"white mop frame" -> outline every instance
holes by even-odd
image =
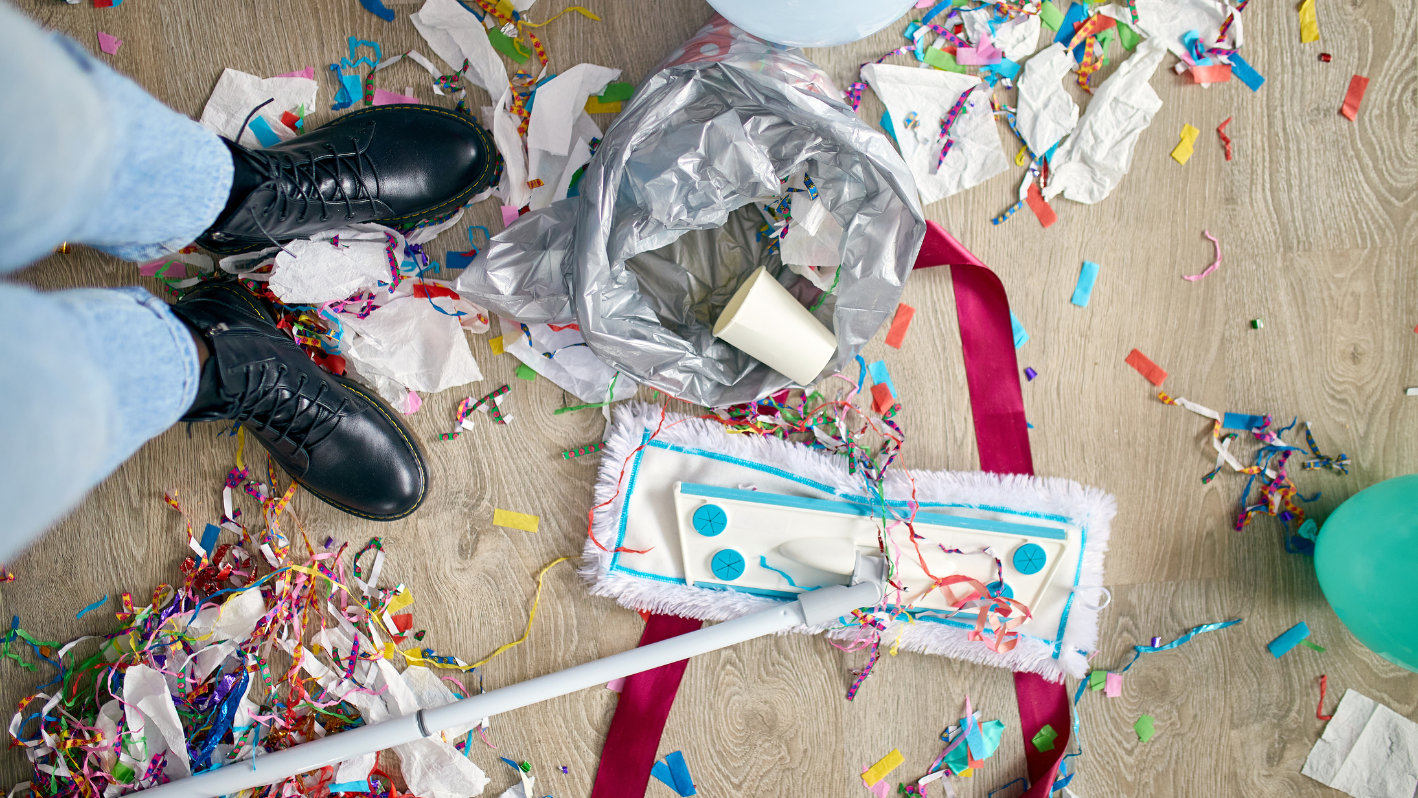
[[[602,456],[594,504],[615,500],[596,512],[592,533],[605,548],[650,549],[644,554],[604,551],[588,538],[581,574],[590,583],[592,594],[612,598],[629,608],[717,621],[741,617],[781,601],[752,593],[690,586],[685,583],[672,485],[679,481],[767,491],[810,498],[868,501],[860,475],[850,474],[842,457],[776,438],[729,434],[713,422],[667,413],[661,433],[650,439],[662,417],[659,406],[628,402],[618,405]],[[1105,492],[1067,479],[977,472],[913,471],[915,498],[922,511],[947,514],[965,510],[1075,525],[1080,531],[1077,555],[1062,562],[1052,581],[1068,588],[1055,635],[1022,634],[1011,652],[999,655],[980,642],[966,639],[975,618],[949,619],[918,615],[913,622],[897,621],[883,633],[883,645],[894,643],[902,650],[934,654],[1041,675],[1055,681],[1086,674],[1086,655],[1096,649],[1099,604],[1103,591],[1103,569],[1115,499]],[[903,509],[913,486],[899,468],[892,468],[883,486],[887,500]],[[827,626],[794,630],[849,639],[858,631]]]

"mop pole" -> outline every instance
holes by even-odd
[[[857,608],[875,606],[882,595],[882,583],[873,580],[850,586],[829,586],[801,594],[798,600],[763,611],[451,703],[308,742],[141,791],[146,798],[213,798],[281,781],[298,774],[433,735],[446,728],[476,723],[485,718],[776,632],[799,626],[814,626],[831,621]]]

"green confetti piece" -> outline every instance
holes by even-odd
[[[530,53],[519,51],[513,39],[505,34],[499,29],[494,28],[487,30],[488,38],[494,49],[511,59],[519,63],[527,63],[530,57]]]
[[[520,363],[516,369],[515,376],[519,379],[530,381],[534,381],[537,377],[537,372],[525,363]]]
[[[1039,12],[1040,21],[1045,26],[1054,31],[1058,31],[1063,21],[1064,17],[1052,0],[1045,0],[1042,5]]]
[[[1049,751],[1054,749],[1054,741],[1058,736],[1051,726],[1046,724],[1039,731],[1032,739],[1033,745],[1041,752]]]
[[[1095,670],[1090,672],[1088,676],[1089,680],[1089,686],[1090,690],[1095,691],[1102,690],[1105,686],[1107,671]]]
[[[932,47],[926,50],[924,61],[931,66],[946,71],[965,74],[967,69],[958,65],[954,57],[943,50]]]
[[[1155,720],[1151,715],[1143,715],[1134,723],[1134,728],[1141,742],[1146,743],[1150,741],[1155,735],[1155,730],[1154,726]]]
[[[1323,653],[1327,652],[1325,648],[1311,642],[1307,640],[1302,640],[1301,644],[1306,646],[1318,652]]]
[[[615,82],[607,85],[602,94],[598,96],[598,101],[602,103],[618,102],[628,100],[633,96],[635,90],[633,84],[626,82]]]
[[[1120,42],[1125,49],[1133,52],[1141,40],[1140,36],[1132,27],[1120,21],[1117,24]]]
[[[132,769],[122,762],[117,762],[112,769],[111,772],[115,779],[122,783],[130,783],[134,780],[135,773]]]

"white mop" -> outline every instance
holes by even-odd
[[[726,433],[716,422],[669,414],[662,425],[660,407],[637,403],[619,404],[604,448],[594,504],[610,503],[596,513],[581,572],[595,595],[610,597],[629,608],[709,620],[729,620],[757,611],[799,591],[808,573],[807,587],[822,584],[825,573],[786,561],[784,536],[821,540],[820,515],[792,524],[735,541],[737,567],[728,581],[691,579],[710,588],[688,585],[680,537],[694,508],[704,503],[676,497],[677,484],[703,493],[711,485],[723,496],[752,497],[748,489],[774,495],[836,502],[850,508],[870,503],[859,475],[849,474],[845,458],[779,439]],[[1038,674],[1053,681],[1087,672],[1086,656],[1096,647],[1104,559],[1115,502],[1111,495],[1066,479],[969,472],[912,472],[909,477],[898,468],[888,471],[884,495],[902,515],[913,484],[920,513],[980,520],[1007,528],[1028,524],[1041,531],[1066,530],[1059,540],[1023,539],[1051,543],[1046,585],[1040,588],[1014,650],[999,654],[983,641],[966,639],[975,626],[975,614],[919,613],[912,622],[898,621],[882,632],[882,644]],[[959,569],[934,576],[963,572],[986,581],[996,574],[993,557],[981,556],[951,559]],[[1005,584],[1018,584],[1022,574],[1013,570],[1007,546],[995,545],[992,553],[1004,561]],[[757,575],[759,586],[781,578],[779,589],[735,588],[741,574]],[[824,631],[842,638],[856,633],[839,622],[796,631]],[[929,534],[920,523],[916,529],[949,546],[951,531],[944,526]],[[893,540],[900,545],[906,539],[904,528]],[[787,586],[794,570],[800,585]]]

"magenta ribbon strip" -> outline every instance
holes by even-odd
[[[1034,474],[1006,294],[998,277],[938,224],[930,221],[914,269],[950,265],[981,468],[995,474]],[[620,696],[603,751],[591,798],[643,798],[664,727],[687,662],[682,661],[629,677]],[[1033,673],[1013,674],[1030,784],[1023,798],[1048,798],[1059,764],[1068,747],[1071,725],[1066,689]],[[640,645],[645,645],[699,629],[702,622],[668,615],[650,615]],[[1053,751],[1040,752],[1028,743],[1046,723],[1059,733]]]
[[[688,661],[683,660],[626,677],[606,739],[590,798],[633,798],[645,796],[664,727]],[[652,614],[648,618],[639,645],[644,646],[697,630],[702,627],[702,621],[671,615]]]

